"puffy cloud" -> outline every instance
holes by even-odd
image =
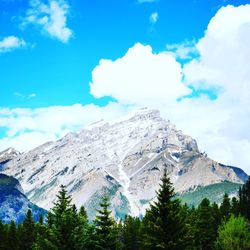
[[[250,124],[250,73],[249,69],[250,53],[250,5],[243,5],[236,8],[230,5],[220,9],[211,20],[203,37],[196,43],[185,43],[169,46],[166,51],[157,54],[152,52],[151,47],[138,44],[134,46],[122,57],[116,60],[101,60],[99,64],[92,72],[91,93],[96,97],[111,96],[123,104],[133,104],[159,108],[164,117],[171,119],[178,127],[198,140],[201,150],[205,150],[211,158],[223,163],[241,167],[250,173],[250,134],[249,130]],[[210,93],[216,90],[217,98],[213,100],[203,93]],[[182,68],[176,59],[189,59]],[[190,90],[187,86],[195,90],[190,95]],[[194,59],[190,61],[192,55]]]
[[[42,31],[50,36],[50,37],[55,38],[65,43],[72,37],[73,33],[71,29],[67,27],[67,17],[69,13],[69,5],[66,0],[49,0],[48,5],[39,0],[31,0],[30,2],[31,8],[27,10],[26,15],[23,21],[22,25],[25,26],[31,24],[37,25],[42,27]]]
[[[22,39],[14,36],[9,36],[7,37],[6,37],[1,40],[0,41],[0,53],[4,52],[8,52],[18,48],[21,48],[26,46],[26,42]]]
[[[157,12],[155,12],[151,14],[149,19],[152,24],[155,24],[158,20],[159,16]]]
[[[196,89],[207,89],[215,87],[219,90],[218,99],[211,104],[204,107],[204,113],[207,114],[207,110],[212,106],[215,112],[208,115],[209,121],[217,124],[215,128],[209,131],[210,126],[206,126],[208,131],[199,135],[200,141],[204,147],[208,148],[211,155],[217,159],[229,164],[234,164],[248,169],[250,173],[250,155],[246,152],[250,147],[250,135],[249,131],[250,121],[250,73],[249,69],[250,53],[249,45],[250,43],[250,5],[244,5],[236,7],[230,5],[220,9],[211,20],[203,37],[195,44],[200,56],[184,66],[185,81],[192,84]],[[210,135],[214,138],[213,142],[209,139]],[[197,129],[201,131],[205,129]]]
[[[111,96],[123,104],[129,104],[148,105],[156,103],[160,104],[165,103],[175,103],[177,98],[189,93],[190,90],[182,84],[182,72],[181,65],[177,62],[173,56],[167,53],[153,53],[151,47],[138,43],[128,50],[128,52],[122,57],[114,61],[104,59],[100,61],[98,66],[92,71],[91,93],[96,97]]]
[[[0,108],[0,128],[6,128],[6,135],[0,139],[0,150],[4,150],[8,147],[14,147],[21,151],[27,151],[45,142],[58,139],[71,131],[78,131],[93,122],[103,119],[107,121],[113,121],[127,114],[132,109],[129,107],[125,107],[116,103],[111,103],[104,107],[100,107],[92,104],[83,106],[84,105],[77,104],[70,106],[56,106],[32,109],[26,108],[18,108],[14,109],[4,108]]]

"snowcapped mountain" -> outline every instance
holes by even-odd
[[[23,221],[27,212],[28,209],[31,209],[33,213],[34,219],[38,221],[40,214],[45,214],[46,212],[45,210],[38,207],[30,202],[27,197],[23,194],[23,191],[21,186],[19,182],[15,178],[2,174],[0,174],[0,220],[4,222],[5,223],[10,223],[12,219],[13,220],[18,223]]]
[[[0,153],[0,171],[1,169],[4,165],[5,164],[9,161],[16,157],[20,155],[20,152],[19,152],[13,148],[9,148],[1,152]]]
[[[159,111],[155,110],[141,109],[132,116],[118,122],[111,124],[102,121],[91,125],[78,133],[70,133],[58,141],[44,144],[26,153],[17,155],[12,159],[2,165],[2,172],[15,177],[20,181],[29,199],[43,208],[49,209],[52,205],[61,184],[65,185],[72,196],[74,203],[79,207],[83,203],[89,212],[90,216],[94,215],[100,197],[106,194],[110,196],[113,209],[115,215],[121,217],[128,212],[134,215],[143,214],[149,202],[155,198],[155,191],[159,188],[159,184],[164,168],[167,169],[175,188],[176,192],[183,193],[205,186],[226,181],[234,183],[242,183],[249,177],[240,169],[220,164],[210,159],[204,154],[199,151],[196,141],[189,136],[185,135],[170,122],[160,117]]]

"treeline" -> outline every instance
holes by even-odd
[[[90,222],[84,207],[82,207],[77,211],[63,185],[57,197],[57,201],[45,220],[41,217],[39,222],[35,223],[29,210],[23,223],[18,225],[13,222],[8,225],[0,224],[0,250],[117,250],[135,250],[139,249],[146,250],[164,249],[179,250],[208,250],[212,249],[221,250],[245,250],[250,249],[250,229],[249,225],[250,217],[250,179],[240,188],[238,197],[230,199],[226,193],[220,206],[215,203],[211,204],[209,200],[205,198],[196,209],[181,204],[180,200],[174,198],[175,194],[170,180],[165,171],[164,175],[161,181],[160,188],[157,194],[157,200],[150,205],[143,219],[135,218],[127,216],[124,221],[117,222],[112,218],[108,198],[104,197],[100,203],[100,208],[97,212],[95,220]]]

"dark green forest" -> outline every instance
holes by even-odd
[[[147,250],[160,249],[183,250],[208,250],[213,249],[224,250],[245,250],[250,249],[250,178],[239,190],[238,197],[230,198],[226,193],[221,204],[212,203],[205,197],[197,208],[181,204],[180,200],[175,197],[174,190],[166,171],[161,179],[160,188],[157,193],[157,198],[155,202],[151,204],[143,218],[135,218],[128,216],[122,221],[115,221],[112,217],[109,205],[109,200],[105,196],[100,202],[100,208],[97,212],[95,219],[90,221],[84,207],[81,207],[78,211],[63,185],[57,197],[57,201],[52,209],[48,213],[46,219],[41,216],[39,221],[35,223],[32,216],[32,212],[28,210],[26,217],[22,224],[16,225],[13,221],[9,224],[4,224],[0,222],[0,250],[100,250],[111,250],[115,249],[134,250],[138,249]]]

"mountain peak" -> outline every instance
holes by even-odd
[[[0,166],[6,163],[16,157],[20,155],[21,153],[15,149],[10,147],[10,148],[7,149],[1,152],[0,153]]]
[[[160,115],[160,114],[159,110],[153,109],[149,109],[145,107],[146,108],[142,108],[136,111],[131,118],[133,120],[137,119],[142,120],[154,119],[161,118]]]

